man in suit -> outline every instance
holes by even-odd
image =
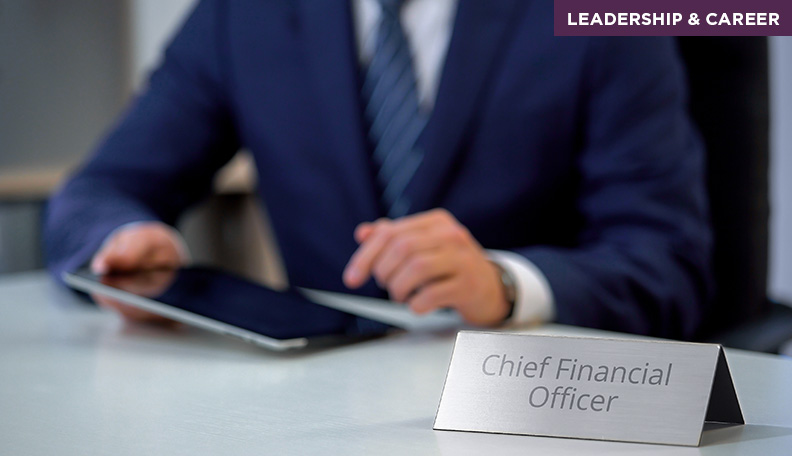
[[[203,0],[174,39],[148,85],[93,156],[52,199],[44,228],[50,267],[56,274],[89,263],[97,272],[180,265],[187,257],[172,226],[185,208],[208,193],[212,176],[241,146],[251,150],[257,164],[260,196],[266,201],[292,285],[385,297],[407,302],[417,313],[452,306],[471,324],[548,321],[683,338],[695,333],[709,292],[709,235],[703,181],[703,151],[686,113],[684,75],[671,39],[554,37],[551,0],[409,0],[245,1]],[[148,316],[120,308],[134,319]]]

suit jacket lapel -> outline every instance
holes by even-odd
[[[354,39],[351,13],[348,0],[300,0],[299,11],[300,33],[308,67],[311,74],[320,111],[316,114],[323,117],[329,134],[327,146],[323,152],[336,154],[343,164],[344,175],[336,176],[348,186],[352,198],[344,212],[354,214],[357,219],[353,223],[377,218],[380,214],[375,178],[366,140],[359,89],[359,69]]]
[[[516,9],[527,4],[529,0],[460,0],[452,34],[433,112],[427,126],[418,142],[418,147],[424,147],[425,158],[404,193],[413,201],[410,213],[428,210],[440,202],[442,188],[447,188],[450,173],[459,157],[455,155],[459,150],[477,107],[481,100],[484,86],[496,63],[497,57],[504,48],[503,41],[514,26],[514,18],[519,17]]]

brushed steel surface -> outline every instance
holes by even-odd
[[[538,336],[463,331],[458,334],[434,427],[439,430],[454,430],[549,436],[695,446],[699,442],[720,349],[717,345],[670,342]]]

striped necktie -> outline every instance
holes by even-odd
[[[401,217],[409,212],[411,203],[404,192],[423,159],[423,152],[414,146],[428,119],[428,115],[419,109],[415,75],[408,43],[399,20],[399,11],[404,0],[379,0],[382,10],[376,37],[375,51],[365,75],[362,91],[365,104],[365,115],[369,128],[368,134],[374,148],[373,159],[377,169],[377,182],[381,191],[381,201],[391,218]]]

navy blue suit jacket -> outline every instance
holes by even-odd
[[[546,276],[554,294],[558,322],[675,337],[690,337],[699,321],[708,292],[709,235],[703,181],[703,153],[685,110],[684,74],[671,39],[554,37],[551,0],[460,1],[432,117],[418,142],[426,157],[407,190],[413,202],[412,213],[444,206],[487,248],[513,250],[533,261]],[[359,95],[360,76],[349,5],[344,0],[207,0],[200,3],[167,50],[164,63],[93,156],[51,200],[44,229],[49,266],[56,274],[85,264],[108,233],[121,224],[137,220],[161,220],[173,224],[186,207],[208,194],[212,175],[242,146],[252,151],[258,168],[261,196],[267,203],[291,284],[346,292],[340,273],[356,247],[352,234],[356,224],[382,217]],[[382,295],[372,282],[359,292]]]

